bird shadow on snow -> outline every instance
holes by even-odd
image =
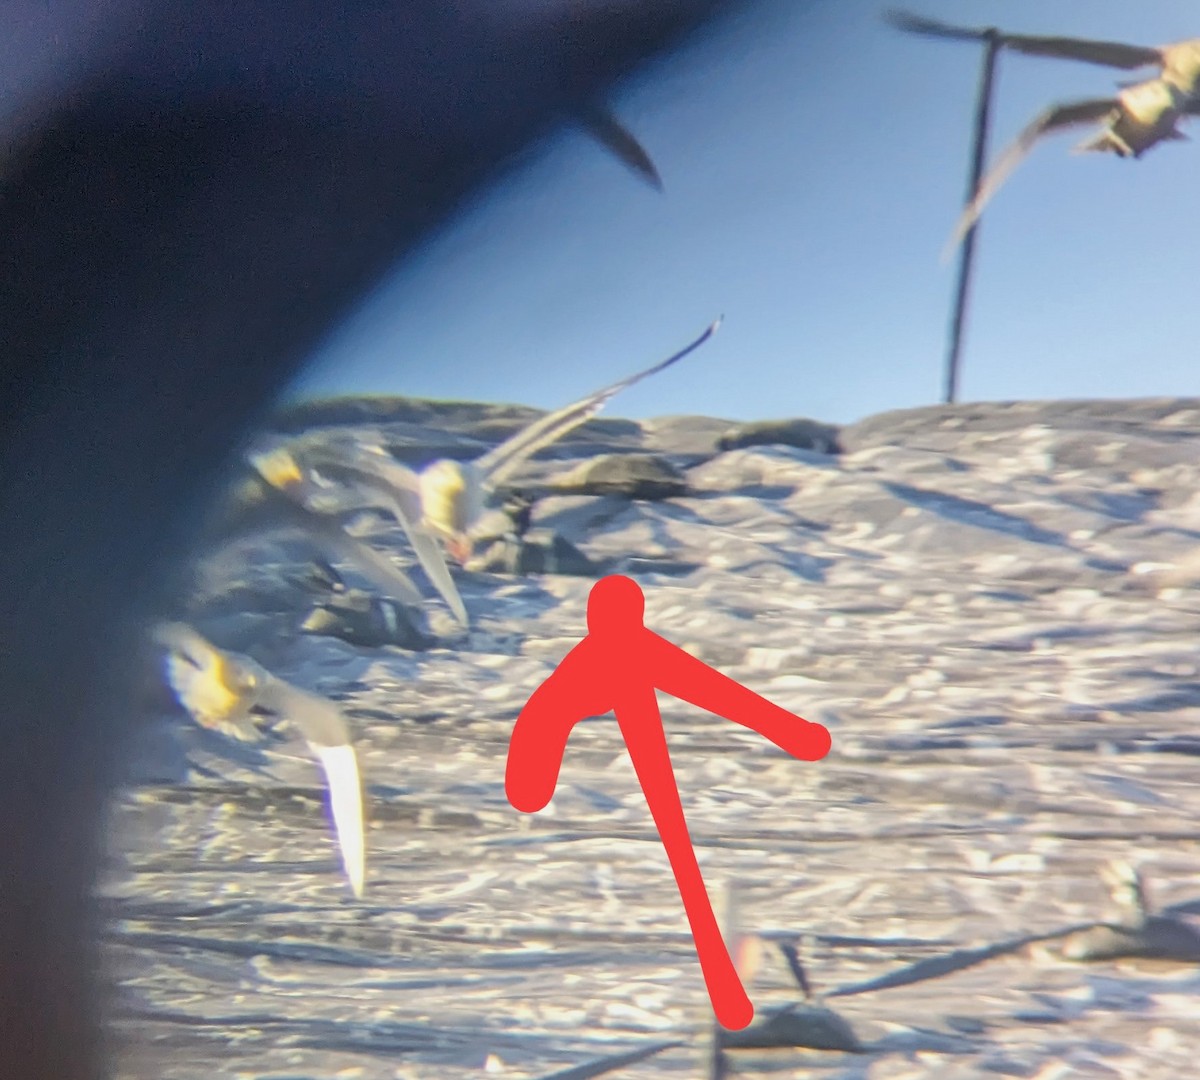
[[[885,481],[881,485],[893,495],[911,505],[953,522],[970,525],[1037,543],[1074,550],[1067,537],[1057,531],[1040,527],[1022,517],[1001,511],[985,503],[941,492],[934,492],[892,481]]]

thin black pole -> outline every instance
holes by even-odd
[[[965,205],[969,205],[979,188],[982,177],[986,152],[996,60],[1001,44],[999,32],[991,27],[985,33],[986,45],[980,79],[973,136],[973,157]],[[972,272],[975,235],[979,224],[978,219],[968,231],[961,245],[957,283],[946,362],[945,403],[954,403],[957,396],[963,332]]]

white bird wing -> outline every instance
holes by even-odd
[[[280,715],[302,735],[324,771],[329,793],[330,809],[344,870],[356,898],[363,895],[365,877],[365,849],[362,791],[356,756],[343,716],[335,704],[324,697],[304,691],[273,675],[261,704]]]
[[[352,460],[341,458],[322,459],[313,465],[319,473],[338,483],[346,485],[359,492],[366,502],[387,509],[400,523],[426,575],[462,625],[469,626],[469,616],[440,546],[435,538],[421,525],[422,512],[419,476],[381,450],[361,452]]]
[[[483,476],[486,484],[493,487],[505,481],[528,458],[584,423],[602,409],[608,401],[623,390],[681,360],[707,341],[719,328],[722,319],[717,319],[695,340],[665,360],[594,393],[541,418],[480,457],[474,463]]]
[[[320,514],[311,513],[307,531],[329,551],[340,556],[353,564],[378,588],[387,595],[412,606],[420,606],[423,601],[423,597],[414,582],[385,556],[364,542],[352,536],[337,522]]]
[[[254,456],[248,461],[274,500],[274,508],[281,524],[302,531],[329,553],[342,558],[356,566],[373,584],[387,595],[412,606],[421,606],[422,595],[410,578],[383,555],[348,533],[335,518],[307,507],[303,499],[310,489],[308,484],[297,485],[295,492],[273,482]]]
[[[1042,137],[1064,128],[1084,123],[1092,123],[1106,118],[1119,103],[1115,98],[1088,100],[1050,107],[1036,117],[1005,150],[983,179],[973,198],[964,210],[946,247],[944,256],[949,254],[965,237],[978,220],[984,208],[1008,177],[1030,152]]]

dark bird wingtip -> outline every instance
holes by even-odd
[[[888,8],[882,12],[881,17],[882,21],[896,28],[904,31],[920,33],[928,32],[934,24],[929,20],[909,12],[894,8]]]
[[[904,32],[950,40],[968,41],[977,40],[984,40],[998,32],[992,29],[984,30],[956,26],[896,9],[888,9],[881,16],[884,21]]]

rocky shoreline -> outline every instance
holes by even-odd
[[[355,904],[340,881],[316,767],[288,739],[235,747],[164,708],[153,710],[115,818],[107,954],[121,985],[114,1031],[137,1033],[123,1066],[129,1077],[540,1077],[677,1041],[614,1075],[691,1077],[712,1016],[673,879],[612,717],[582,723],[571,739],[557,796],[545,813],[526,818],[509,807],[502,788],[508,733],[522,703],[583,632],[586,591],[601,572],[631,573],[646,591],[648,626],[783,706],[830,727],[834,751],[819,764],[796,763],[753,734],[667,698],[661,702],[686,813],[711,894],[736,881],[743,926],[772,946],[750,993],[763,1019],[801,996],[775,946],[801,940],[813,987],[854,1031],[864,1052],[788,1048],[730,1052],[740,1076],[1185,1076],[1200,1047],[1195,957],[1074,961],[1032,940],[1111,917],[1102,867],[1123,859],[1142,869],[1159,909],[1184,924],[1200,903],[1196,882],[1200,603],[1187,570],[1200,546],[1200,399],[969,404],[886,413],[841,428],[805,420],[753,425],[696,417],[591,421],[532,462],[520,485],[532,501],[527,544],[543,552],[535,574],[505,554],[455,575],[473,624],[464,631],[433,598],[411,616],[407,639],[371,606],[369,590],[347,570],[342,612],[305,577],[311,554],[299,540],[247,541],[204,560],[186,615],[220,646],[244,651],[277,675],[338,702],[354,731],[368,792],[368,893]],[[367,399],[294,407],[272,421],[276,431],[319,440],[378,438],[405,464],[479,453],[538,414],[519,407]],[[383,514],[361,513],[353,532],[404,564],[403,532]]]

